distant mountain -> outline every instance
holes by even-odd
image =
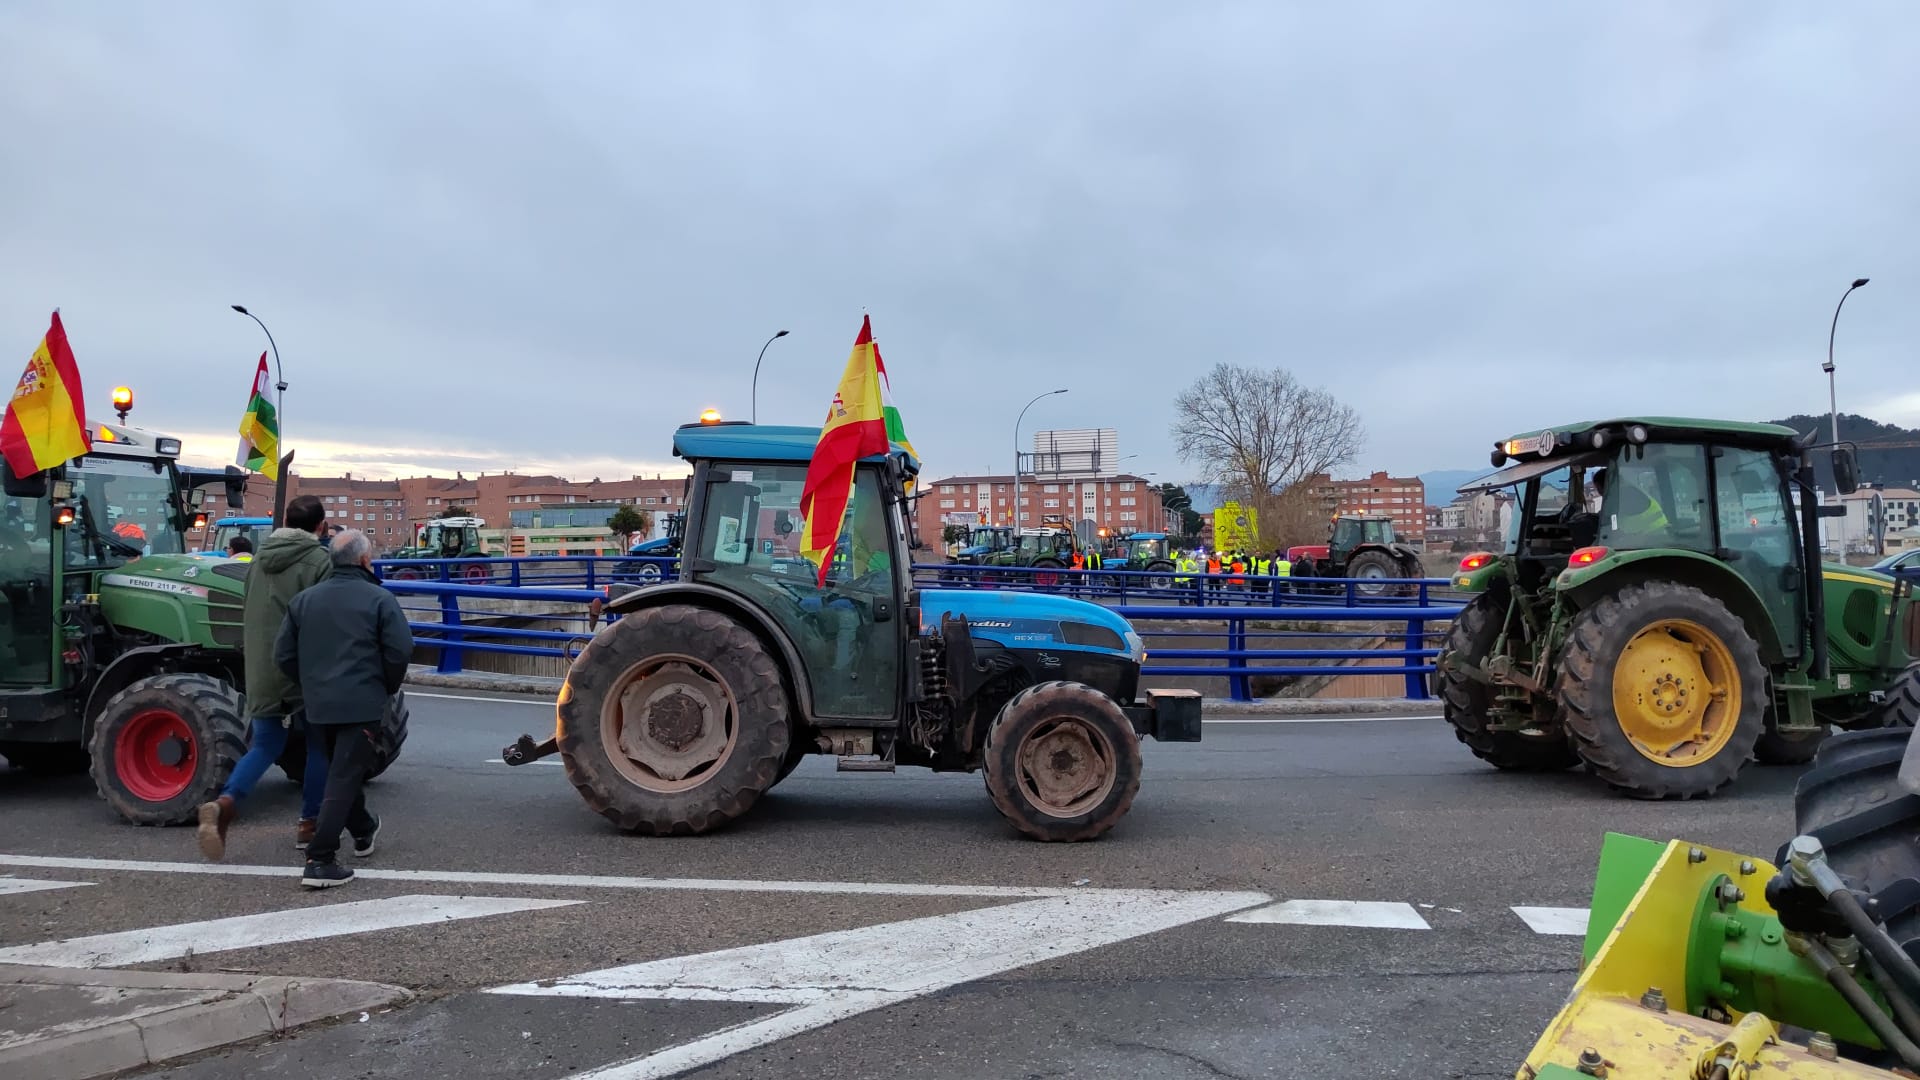
[[[1444,469],[1423,473],[1418,476],[1425,486],[1425,497],[1428,505],[1445,506],[1455,498],[1459,486],[1490,472],[1490,468],[1483,467],[1475,469]]]
[[[1920,487],[1920,431],[1877,422],[1872,419],[1851,414],[1839,414],[1840,439],[1860,444],[1859,471],[1862,483],[1876,483],[1885,486]],[[1802,432],[1815,431],[1820,442],[1831,442],[1831,422],[1828,416],[1796,415],[1785,419],[1770,421]],[[1818,458],[1816,469],[1820,484],[1829,491],[1832,487],[1831,472],[1826,465],[1826,457],[1822,453]],[[1910,445],[1881,449],[1870,448],[1873,443],[1905,443]]]

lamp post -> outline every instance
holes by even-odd
[[[278,441],[283,447],[286,443],[286,427],[284,421],[284,393],[287,387],[276,343],[265,323],[242,305],[233,303],[232,310],[248,317],[258,324],[267,338],[274,359],[276,382],[275,419],[278,430]],[[278,476],[275,483],[273,518],[275,528],[284,525],[284,512],[288,479],[288,472],[292,456],[290,452],[283,455],[277,465]]]
[[[751,408],[751,422],[757,424],[757,379],[761,364],[768,347],[776,340],[789,334],[788,330],[783,329],[777,332],[767,340],[760,351],[755,364],[752,383]]]
[[[1830,415],[1832,441],[1837,446],[1840,441],[1837,414],[1837,398],[1835,388],[1834,342],[1839,314],[1851,292],[1868,284],[1870,278],[1862,277],[1853,281],[1837,303],[1830,329],[1828,358],[1822,369],[1829,376]],[[1836,541],[1840,558],[1845,559],[1845,518],[1836,519]]]
[[[1013,506],[1013,526],[1016,531],[1020,525],[1022,516],[1020,501],[1019,450],[1019,431],[1025,412],[1044,397],[1068,393],[1066,387],[1042,393],[1031,400],[1020,412],[1016,420],[1014,437]]]

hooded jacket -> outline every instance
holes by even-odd
[[[325,579],[332,572],[331,558],[312,533],[290,528],[274,529],[251,561],[247,575],[243,613],[243,646],[245,689],[250,717],[288,717],[302,706],[301,689],[280,670],[273,658],[275,640],[293,596]]]
[[[333,567],[331,577],[293,598],[273,649],[275,663],[303,687],[308,725],[356,725],[379,726],[386,712],[389,697],[402,687],[413,649],[413,639],[398,601],[371,572],[357,565]]]

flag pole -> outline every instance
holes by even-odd
[[[274,360],[276,380],[275,420],[278,430],[277,443],[281,446],[287,446],[287,429],[284,420],[284,392],[287,388],[276,343],[265,323],[243,305],[232,304],[231,309],[252,319],[259,325],[267,337]],[[289,479],[288,464],[292,458],[291,450],[283,459],[275,485],[273,520],[274,528],[284,526],[283,515]]]

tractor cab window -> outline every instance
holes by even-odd
[[[1751,584],[1765,603],[1789,650],[1793,650],[1802,636],[1797,631],[1805,601],[1800,570],[1801,559],[1784,474],[1771,454],[1747,449],[1719,448],[1713,460],[1720,542],[1732,569]]]
[[[800,508],[806,465],[709,464],[707,490],[691,564],[693,580],[740,594],[768,612],[785,629],[802,655],[812,687],[814,712],[828,717],[881,718],[894,716],[897,686],[901,605],[909,568],[899,510],[886,499],[879,469],[860,466],[823,586],[816,567],[802,550],[807,526]]]
[[[49,686],[55,633],[51,512],[48,500],[6,499],[0,518],[0,684],[16,686]]]
[[[78,517],[74,524],[63,531],[68,566],[80,567],[116,566],[145,554],[179,553],[186,550],[183,536],[178,529],[175,499],[176,483],[169,462],[121,458],[90,454],[73,462],[66,472],[74,487],[73,501]]]
[[[1625,448],[1606,469],[1597,471],[1594,480],[1602,499],[1597,543],[1618,550],[1680,548],[1710,553],[1713,541],[1707,510],[1706,455],[1704,446],[1693,444],[1658,444]]]

